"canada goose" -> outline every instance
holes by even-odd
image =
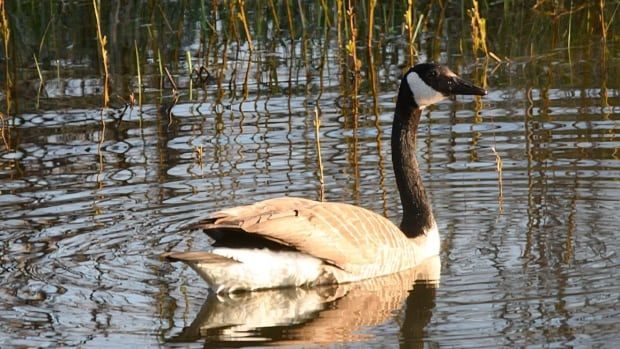
[[[402,79],[397,98],[391,138],[392,160],[404,215],[399,227],[384,217],[363,208],[343,203],[321,202],[292,197],[285,197],[266,200],[249,205],[230,208],[212,214],[195,225],[214,240],[213,250],[196,252],[169,252],[162,256],[172,261],[181,261],[192,267],[216,293],[284,287],[351,282],[393,273],[414,267],[426,259],[439,254],[439,236],[436,223],[420,177],[415,151],[417,130],[422,109],[451,95],[485,95],[487,91],[461,79],[448,68],[434,63],[421,63],[409,69]]]

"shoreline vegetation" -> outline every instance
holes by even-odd
[[[270,0],[254,1],[234,0],[211,2],[188,0],[171,3],[132,1],[31,1],[8,2],[0,0],[0,25],[2,86],[0,123],[3,147],[11,148],[11,118],[21,112],[40,109],[55,104],[45,87],[51,84],[62,91],[70,78],[79,78],[93,91],[87,102],[94,106],[99,95],[101,107],[141,109],[143,103],[157,104],[168,118],[171,107],[180,100],[194,102],[246,101],[251,90],[259,96],[276,93],[290,94],[298,88],[305,88],[309,97],[319,100],[327,77],[337,80],[347,115],[355,128],[361,108],[369,108],[374,115],[378,113],[377,85],[390,83],[409,66],[421,60],[447,63],[470,74],[476,82],[488,88],[489,75],[512,66],[526,66],[533,62],[550,62],[560,57],[569,61],[569,74],[573,74],[572,62],[590,60],[597,62],[602,90],[606,90],[610,53],[618,42],[618,1],[579,2],[542,0],[530,1],[492,1],[464,0],[456,2],[401,0],[384,1],[324,0],[308,3]],[[290,73],[284,78],[279,68],[284,63]],[[532,68],[530,74],[541,74],[540,68]]]

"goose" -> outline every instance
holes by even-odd
[[[402,207],[402,218],[399,227],[383,216],[358,206],[333,202],[322,202],[296,197],[284,197],[269,199],[252,204],[225,209],[196,220],[190,227],[203,230],[213,241],[210,251],[168,252],[162,255],[166,260],[184,262],[197,272],[215,294],[287,287],[312,286],[353,282],[394,273],[416,267],[427,259],[439,255],[440,241],[437,225],[420,176],[416,154],[416,134],[423,108],[454,95],[487,95],[486,90],[460,78],[446,66],[431,62],[417,64],[408,70],[401,81],[397,97],[391,135],[391,148],[393,167]]]

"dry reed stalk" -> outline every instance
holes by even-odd
[[[179,95],[177,86],[175,81],[174,80],[167,67],[164,67],[164,70],[169,81],[172,87],[173,93],[173,100],[165,110],[169,120],[168,126],[172,125],[173,120],[172,117],[172,109],[177,103],[179,99]]]
[[[317,107],[315,107],[314,112],[314,120],[315,142],[316,150],[317,154],[317,158],[319,169],[320,194],[320,201],[324,201],[324,174],[321,154],[320,135],[320,126],[321,122],[320,121],[319,112]]]
[[[8,137],[8,121],[5,120],[4,114],[0,111],[0,138],[2,138],[3,143],[7,151],[10,150],[9,142]]]
[[[289,35],[291,39],[292,40],[296,37],[294,27],[292,10],[289,1],[286,1],[287,18],[289,27]]]
[[[199,164],[201,169],[203,168],[204,146],[203,148],[203,145],[199,145],[195,147],[194,148],[194,152],[197,160]]]
[[[278,16],[276,8],[273,0],[269,0],[269,6],[272,12],[272,20],[273,18],[275,28],[274,28],[276,32],[279,32],[280,30],[279,16]]]
[[[98,10],[97,0],[93,0],[93,6],[96,19],[97,31],[97,35],[100,51],[102,57],[103,69],[103,95],[104,107],[107,107],[109,102],[109,63],[107,49],[106,51],[107,37],[102,34],[100,18],[99,9]]]
[[[346,25],[343,24],[343,9],[344,7],[343,0],[338,0],[336,1],[337,11],[337,21],[336,25],[337,39],[337,43],[338,43],[337,47],[341,48],[343,45],[342,31],[340,29],[344,26],[346,30]]]
[[[470,22],[472,33],[473,46],[473,50],[474,56],[480,50],[487,58],[489,55],[489,53],[486,42],[486,19],[481,17],[479,9],[478,0],[472,0],[473,7],[467,10],[467,13],[470,18]]]
[[[35,65],[38,75],[40,81],[40,85],[43,85],[44,82],[43,77],[38,60],[35,53],[34,55],[33,53],[33,57],[34,59]]]
[[[347,5],[346,14],[350,31],[350,38],[346,47],[348,53],[353,63],[353,69],[354,73],[352,97],[352,113],[354,124],[354,128],[357,129],[358,107],[358,99],[357,99],[360,81],[360,73],[362,62],[357,56],[357,48],[356,44],[357,38],[357,29],[355,21],[355,15],[353,6],[351,0],[349,0]]]
[[[503,202],[503,162],[500,156],[496,151],[494,147],[490,147],[496,159],[496,170],[498,174],[499,196],[498,200],[499,198],[500,207],[502,206]]]
[[[186,51],[186,57],[188,69],[189,77],[189,101],[193,100],[193,78],[192,80],[193,69],[191,55],[190,51]]]
[[[254,51],[253,43],[249,28],[248,26],[247,19],[245,12],[245,1],[243,0],[238,0],[239,11],[237,15],[240,21],[242,22],[246,37],[246,39],[248,43],[250,52]]]
[[[138,79],[138,105],[140,109],[142,105],[142,86],[143,88],[142,80],[140,64],[140,60],[139,51],[137,45],[137,43],[134,39],[134,45],[136,57],[136,63]]]
[[[235,18],[236,10],[235,2],[233,1],[229,1],[228,10],[229,13],[228,24],[229,31],[226,33],[226,37],[227,41],[230,33],[234,39],[234,40],[237,45],[237,51],[241,45],[238,31]]]
[[[368,10],[369,13],[368,18],[368,27],[367,46],[370,53],[371,51],[373,37],[374,23],[374,15],[375,9],[377,2],[377,0],[369,0],[368,5],[369,9]]]
[[[10,115],[11,96],[13,85],[8,62],[9,60],[9,52],[10,28],[6,12],[4,0],[0,0],[0,31],[2,36],[5,61],[5,88],[6,110],[6,116]],[[8,131],[8,122],[5,118],[5,114],[0,111],[0,137],[2,140],[6,150],[10,150],[10,141],[9,143],[10,134]]]
[[[174,80],[167,67],[164,67],[164,70],[169,81],[171,85],[173,90],[173,94],[176,95],[178,94],[178,89],[175,81]]]
[[[5,69],[5,82],[6,116],[10,116],[11,100],[12,100],[13,82],[9,64],[9,46],[11,38],[11,32],[4,0],[0,0],[0,30],[2,37],[5,61],[4,63]],[[4,124],[4,117],[0,113],[0,119],[2,122],[2,137],[6,144],[5,131],[7,128]]]
[[[161,56],[161,51],[158,47],[157,55],[158,59],[158,67],[160,78],[160,91],[163,91],[164,71],[163,68],[163,64]]]
[[[603,44],[606,44],[607,40],[607,30],[608,28],[605,23],[605,16],[604,18],[605,10],[605,1],[603,0],[599,0],[599,19],[601,27],[601,31],[603,40]]]
[[[242,87],[242,97],[243,101],[247,101],[249,94],[249,78],[252,65],[252,53],[250,52],[247,63],[244,79]]]
[[[104,158],[102,149],[105,140],[106,124],[104,118],[104,109],[100,109],[100,118],[101,128],[99,132],[99,139],[97,147],[97,152],[99,160],[99,174],[98,179],[103,178],[104,164]],[[99,189],[103,188],[103,181],[98,180]]]
[[[414,43],[415,38],[414,35],[415,30],[413,24],[413,0],[407,0],[407,9],[404,14],[405,28],[407,30],[408,36],[409,60],[409,65],[413,65],[415,62],[414,58],[417,54]],[[420,22],[421,24],[421,19]]]
[[[323,9],[325,16],[325,23],[326,27],[330,27],[331,25],[330,17],[329,17],[331,13],[331,9],[329,8],[326,0],[321,0],[321,6]]]

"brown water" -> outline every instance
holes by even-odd
[[[620,248],[620,142],[616,137],[620,121],[619,49],[610,42],[603,51],[598,42],[574,50],[550,49],[548,54],[487,65],[459,55],[454,47],[441,47],[439,56],[421,53],[420,61],[438,59],[473,81],[487,74],[490,94],[478,102],[467,96],[444,102],[424,112],[417,153],[442,237],[441,259],[429,263],[441,263],[441,283],[415,282],[426,269],[357,284],[306,290],[288,290],[215,297],[192,269],[157,258],[164,251],[208,248],[208,240],[198,232],[181,229],[185,221],[218,209],[284,195],[317,199],[321,196],[313,123],[315,106],[320,107],[320,138],[325,180],[324,199],[360,205],[398,221],[400,209],[390,158],[389,138],[396,88],[406,60],[398,33],[386,39],[386,59],[376,66],[378,77],[376,100],[367,87],[361,91],[358,125],[354,127],[349,90],[343,87],[341,57],[333,41],[312,41],[309,50],[300,40],[263,43],[253,55],[231,44],[229,58],[209,67],[222,72],[222,80],[190,91],[182,57],[174,74],[181,86],[181,98],[168,114],[159,107],[173,99],[166,81],[162,90],[155,63],[145,63],[143,105],[122,112],[120,98],[113,98],[112,108],[101,110],[101,85],[96,62],[78,59],[80,47],[70,49],[59,80],[50,57],[46,84],[38,95],[36,73],[31,65],[21,73],[19,102],[10,117],[11,149],[0,147],[0,347],[197,347],[290,345],[296,348],[316,343],[341,347],[613,347],[620,339],[620,277],[618,255]],[[113,86],[136,86],[136,75],[127,71],[134,60],[125,58]],[[181,46],[196,52],[195,32],[188,30]],[[494,154],[493,147],[503,162],[501,188]],[[324,69],[320,71],[321,52],[326,52]],[[191,17],[182,22],[188,27],[196,26]]]

